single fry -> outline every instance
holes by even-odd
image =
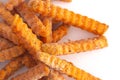
[[[8,78],[18,70],[23,67],[22,60],[22,58],[23,56],[16,58],[9,62],[5,67],[0,70],[0,80],[8,80]]]
[[[107,46],[108,46],[107,40],[104,36],[100,36],[100,37],[91,38],[86,40],[70,41],[71,42],[59,43],[48,43],[50,44],[47,43],[42,45],[42,51],[47,53],[51,53],[53,55],[64,55],[68,54],[75,53],[83,52],[93,50],[103,48]]]
[[[0,22],[0,36],[1,36],[11,41],[15,44],[18,44],[18,40],[16,35],[13,33],[11,28],[9,28],[11,27],[2,22]]]
[[[25,52],[25,50],[18,46],[14,46],[14,47],[4,50],[0,51],[0,62],[3,62],[7,60],[10,60],[21,55]]]
[[[83,16],[79,14],[77,14],[73,12],[66,9],[61,8],[52,4],[50,5],[49,14],[46,14],[47,7],[46,9],[45,6],[45,2],[44,2],[41,0],[30,0],[29,4],[33,10],[34,11],[43,15],[51,17],[54,19],[59,20],[57,21],[62,21],[67,24],[72,25],[79,28],[83,29],[96,34],[98,35],[102,35],[108,28],[108,25],[104,24],[105,23],[100,23],[100,22],[93,19],[86,17],[88,16]]]
[[[6,6],[6,10],[7,9],[10,11],[12,11],[14,8],[15,7],[19,5],[21,3],[25,1],[23,0],[8,0],[8,1],[5,6]]]
[[[13,47],[14,45],[12,42],[4,38],[0,37],[0,51],[3,50]]]
[[[20,19],[20,16],[16,14],[14,18],[13,24],[11,25],[12,27],[13,32],[16,34],[17,38],[19,41],[19,45],[21,45],[31,53],[29,54],[34,54],[32,55],[37,54],[35,53],[41,50],[41,46],[42,42],[38,39],[36,35],[32,33],[32,30],[28,28],[27,24],[24,23],[22,19],[21,17]]]
[[[43,64],[40,64],[40,63],[34,67],[30,69],[26,72],[19,75],[13,78],[12,80],[37,80],[43,77],[44,76],[48,76],[49,72],[49,68],[47,67]]]
[[[100,80],[100,79],[95,77],[81,69],[78,68],[71,63],[64,60],[62,60],[58,58],[55,56],[51,55],[47,53],[42,52],[38,52],[36,58],[37,56],[37,59],[43,62],[47,65],[56,70],[60,71],[62,73],[66,74],[71,77],[75,78],[77,80]]]
[[[61,1],[68,2],[72,2],[72,0],[54,0],[57,1]]]
[[[11,25],[12,21],[13,23],[14,16],[7,10],[6,9],[4,5],[2,5],[4,4],[0,2],[0,17],[5,21],[7,21],[5,22],[9,25]]]
[[[55,30],[54,30],[52,34],[53,40],[52,42],[57,42],[58,41],[67,34],[69,27],[69,25],[66,25],[64,24],[60,26]]]

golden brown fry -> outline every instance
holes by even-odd
[[[27,24],[24,23],[22,19],[21,17],[20,19],[20,16],[16,14],[14,18],[13,25],[12,23],[12,28],[14,33],[18,33],[16,34],[19,41],[20,46],[22,43],[22,46],[26,49],[32,54],[34,55],[35,53],[41,50],[41,46],[42,42],[38,39],[36,35],[32,33],[31,29],[28,28]]]
[[[8,0],[8,1],[5,6],[6,6],[7,9],[11,11],[12,11],[14,7],[18,6],[20,3],[24,2],[24,0]]]
[[[40,65],[40,63],[34,67],[30,69],[26,72],[19,75],[13,78],[12,80],[37,80],[43,77],[44,76],[48,76],[49,72],[49,68],[43,64],[41,63]]]
[[[4,38],[0,37],[0,51],[3,50],[13,47],[14,45],[12,42]]]
[[[0,17],[2,17],[2,19],[6,21],[6,23],[10,25],[13,21],[14,17],[8,10],[6,10],[4,5],[0,2]]]
[[[23,67],[22,60],[22,58],[23,56],[16,58],[9,62],[4,68],[0,70],[0,80],[8,80],[9,77],[22,67]]]
[[[49,35],[46,31],[46,27],[44,26],[42,22],[36,15],[27,5],[26,3],[22,3],[17,7],[15,8],[17,11],[24,19],[31,28],[34,33],[38,36],[40,36],[45,37]]]
[[[0,36],[1,36],[11,41],[15,44],[18,44],[18,40],[16,35],[14,34],[9,26],[4,23],[0,22]]]
[[[53,18],[59,21],[62,21],[67,24],[72,25],[77,27],[88,31],[96,34],[101,35],[107,30],[108,27],[109,26],[103,23],[100,23],[100,22],[93,19],[86,17],[88,16],[83,16],[79,14],[77,14],[73,12],[66,9],[61,8],[52,4],[50,5],[49,14],[46,14],[45,2],[44,2],[40,0],[30,0],[29,4],[33,10],[34,11],[43,15],[52,17]]]
[[[72,2],[72,0],[54,0],[57,1],[61,1],[68,2]]]
[[[0,62],[4,62],[6,60],[10,60],[21,55],[25,52],[25,50],[18,46],[14,46],[14,47],[4,50],[0,51]]]
[[[53,40],[52,42],[57,42],[58,41],[67,34],[69,26],[70,25],[66,25],[64,24],[60,26],[55,30],[54,30],[52,34]]]
[[[51,53],[53,55],[64,55],[74,53],[82,52],[98,49],[103,48],[107,46],[108,46],[107,39],[103,36],[99,36],[101,37],[97,37],[90,39],[92,38],[85,40],[71,41],[70,42],[60,43],[48,43],[50,44],[47,43],[42,45],[42,51],[47,53]]]
[[[38,52],[37,56],[36,56],[38,60],[42,61],[43,62],[47,65],[53,68],[54,69],[55,69],[59,71],[61,71],[61,73],[64,73],[71,77],[72,77],[78,80],[100,80],[100,79],[95,77],[88,73],[76,67],[71,63],[64,60],[62,60],[58,58],[55,56],[51,55],[47,53],[42,52]]]

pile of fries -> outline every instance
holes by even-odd
[[[83,16],[81,15],[54,5],[51,0],[26,0],[28,1],[22,0],[9,0],[5,3],[0,2],[0,18],[2,19],[0,22],[0,63],[7,61],[5,60],[10,60],[10,61],[5,67],[0,70],[0,80],[7,80],[10,76],[15,74],[15,72],[25,66],[25,67],[29,68],[28,71],[27,71],[12,78],[11,80],[65,80],[65,79],[62,74],[65,74],[77,80],[100,80],[100,78],[98,78],[83,70],[75,66],[70,62],[61,59],[55,56],[65,55],[82,52],[98,49],[100,49],[108,46],[105,36],[103,36],[104,32],[108,29],[108,25],[87,17],[88,16]],[[93,33],[97,35],[97,37],[91,38],[84,40],[85,39],[74,41],[70,41],[62,43],[57,43],[59,40],[67,34],[68,30],[71,25],[75,27],[80,28],[89,32]],[[71,2],[71,0],[60,0],[62,1]]]

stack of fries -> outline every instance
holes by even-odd
[[[9,0],[8,2],[4,4],[0,1],[0,17],[2,20],[0,23],[0,63],[7,61],[5,60],[10,60],[10,61],[5,67],[0,70],[0,80],[6,80],[17,71],[23,67],[26,66],[28,69],[29,67],[28,71],[18,75],[12,78],[11,80],[65,80],[64,76],[63,78],[63,73],[77,80],[100,80],[100,78],[98,78],[79,68],[78,68],[71,63],[61,59],[55,56],[70,54],[88,51],[103,48],[108,46],[105,36],[103,36],[104,32],[108,29],[108,25],[87,17],[88,16],[83,16],[81,15],[54,5],[53,6],[52,1],[48,0],[31,0],[27,1],[21,0]],[[91,38],[84,40],[85,39],[75,41],[71,41],[63,43],[57,43],[59,40],[67,34],[68,30],[71,25],[75,27],[80,28],[89,32],[93,33],[97,35],[97,37]],[[71,0],[60,0],[62,1],[71,2]],[[57,25],[57,29],[53,29],[55,25]]]

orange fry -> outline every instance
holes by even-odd
[[[103,48],[107,46],[108,46],[107,41],[107,39],[103,36],[99,36],[101,37],[96,37],[91,39],[83,40],[73,41],[62,43],[48,43],[50,44],[47,43],[42,45],[42,51],[44,52],[51,53],[53,55],[62,55],[74,53],[83,52],[92,50],[97,49]]]
[[[4,62],[6,60],[10,60],[21,55],[26,51],[20,47],[16,46],[13,47],[5,50],[0,51],[0,62]]]
[[[49,72],[49,68],[43,64],[40,64],[40,63],[34,67],[30,69],[26,72],[19,75],[13,78],[12,80],[37,80],[43,77],[44,76],[48,76]]]
[[[3,50],[13,47],[14,45],[12,42],[4,38],[0,37],[0,51]]]
[[[22,60],[22,58],[23,56],[16,58],[9,62],[4,68],[0,70],[0,80],[8,80],[9,77],[22,67],[23,67]]]
[[[14,7],[18,6],[20,3],[24,2],[24,0],[8,0],[8,1],[5,6],[6,6],[7,9],[11,11],[12,11]]]
[[[72,2],[72,0],[54,0],[57,1],[61,1],[68,2]]]
[[[101,35],[107,30],[108,27],[109,26],[103,23],[100,23],[100,22],[93,19],[86,17],[88,16],[83,16],[79,14],[77,14],[73,12],[66,9],[61,8],[52,4],[51,4],[49,9],[49,13],[46,13],[47,8],[45,8],[45,2],[44,2],[40,0],[30,0],[29,4],[33,10],[34,11],[43,15],[52,17],[53,18],[59,21],[63,21],[64,23],[75,26],[79,28],[83,29],[96,34]]]
[[[64,24],[60,26],[55,30],[54,30],[52,34],[53,40],[52,42],[57,42],[58,41],[67,34],[68,30],[68,28],[69,26]]]

